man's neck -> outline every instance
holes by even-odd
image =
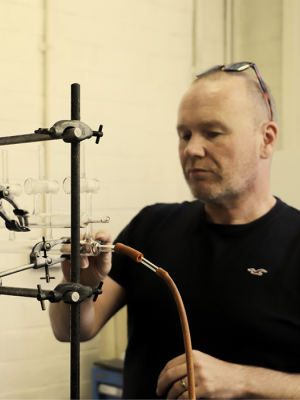
[[[246,224],[256,220],[264,215],[273,208],[276,203],[276,199],[270,194],[267,198],[263,199],[253,199],[249,197],[245,200],[238,200],[216,204],[212,203],[206,203],[205,208],[207,219],[210,222],[218,224],[230,224],[234,225],[241,224]]]

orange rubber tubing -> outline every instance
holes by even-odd
[[[189,327],[185,309],[181,296],[174,282],[166,271],[161,268],[156,269],[156,274],[165,280],[169,287],[172,293],[177,306],[180,318],[182,328],[186,358],[187,370],[189,399],[196,400],[195,388],[194,367],[192,351],[192,347]],[[142,262],[143,254],[136,250],[128,246],[124,245],[120,243],[116,243],[114,247],[115,253],[120,254],[124,254],[130,257],[137,262]]]
[[[118,254],[124,254],[128,256],[137,262],[141,262],[142,257],[143,259],[143,254],[136,250],[132,248],[121,243],[116,243],[114,247],[114,252]]]
[[[163,278],[168,285],[173,295],[174,299],[176,303],[180,318],[182,329],[183,334],[185,351],[186,355],[187,372],[188,382],[188,387],[189,399],[196,400],[195,388],[194,365],[193,360],[192,347],[189,327],[185,309],[181,296],[174,282],[170,276],[166,271],[161,268],[156,269],[156,274]]]

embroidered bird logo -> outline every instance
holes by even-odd
[[[248,270],[251,274],[259,276],[262,276],[263,274],[269,272],[266,270],[261,268],[256,270],[257,269],[251,268],[247,269],[247,272]]]

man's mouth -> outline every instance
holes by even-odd
[[[207,174],[212,172],[212,171],[202,168],[190,167],[192,168],[188,168],[187,171],[189,175],[202,175]]]

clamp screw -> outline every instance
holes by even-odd
[[[94,296],[93,300],[95,303],[97,299],[99,294],[102,294],[102,287],[104,282],[102,281],[100,281],[100,283],[97,289],[97,291]]]
[[[75,128],[74,131],[75,138],[76,136],[77,138],[81,137],[82,133],[81,129],[79,128]]]
[[[38,291],[37,299],[40,301],[41,304],[41,307],[43,311],[46,310],[45,303],[44,301],[46,298],[45,294],[42,293],[42,289],[40,284],[37,285]]]
[[[98,131],[93,131],[93,136],[96,136],[96,140],[95,143],[98,144],[100,140],[100,139],[103,135],[102,129],[103,127],[103,125],[100,125]]]
[[[51,247],[50,243],[45,243],[44,245],[44,249],[47,250],[49,250]]]
[[[73,292],[71,296],[72,301],[74,302],[78,302],[78,301],[80,298],[80,296],[78,292]]]
[[[52,263],[52,259],[49,257],[48,256],[46,260],[48,264],[51,264]]]
[[[8,190],[4,190],[3,193],[4,196],[9,196],[9,191]]]

